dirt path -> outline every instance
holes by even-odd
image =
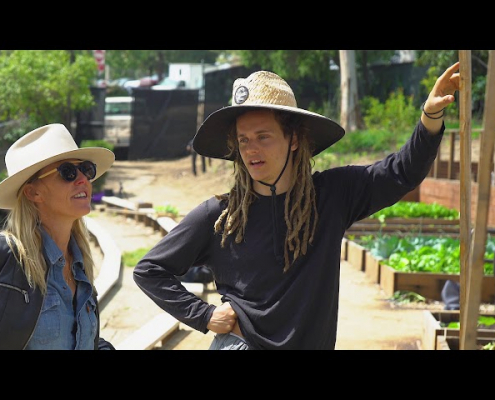
[[[415,307],[411,308],[398,307],[388,300],[378,285],[368,281],[365,275],[346,262],[342,262],[339,322],[336,349],[395,349],[404,350],[421,349],[423,309]],[[110,188],[118,193],[121,184],[129,200],[151,202],[155,205],[169,204],[178,208],[180,213],[184,215],[201,202],[211,196],[228,190],[230,179],[230,166],[219,160],[213,160],[205,174],[200,172],[196,177],[192,174],[190,157],[173,161],[117,161],[107,174],[105,187]],[[110,300],[102,304],[102,336],[116,345],[128,335],[158,313],[162,312],[135,284],[132,279],[132,268],[124,267],[122,280],[116,289],[111,292]],[[131,219],[102,212],[94,212],[90,214],[108,230],[122,251],[130,251],[154,245],[161,237],[159,233]],[[212,332],[205,335],[182,325],[180,329],[161,349],[165,350],[200,349],[207,349],[212,339]],[[209,287],[208,300],[214,303],[220,301],[213,287]],[[434,304],[433,308],[442,310],[442,304]]]

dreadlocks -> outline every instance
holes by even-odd
[[[284,210],[284,217],[287,227],[287,232],[284,245],[284,273],[302,255],[306,254],[308,245],[313,242],[318,216],[316,207],[315,192],[312,177],[311,157],[312,153],[311,145],[308,140],[307,130],[302,122],[301,116],[274,110],[275,119],[279,122],[286,137],[290,136],[292,132],[298,137],[299,143],[297,150],[293,152],[293,172],[286,196]],[[215,196],[221,200],[228,200],[228,206],[221,214],[215,223],[214,230],[222,235],[221,246],[224,247],[228,236],[234,235],[235,243],[241,243],[244,237],[246,225],[248,221],[248,209],[257,197],[252,186],[252,180],[238,152],[235,124],[234,122],[228,134],[228,146],[232,153],[237,155],[234,161],[234,185],[229,194]]]

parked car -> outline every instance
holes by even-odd
[[[122,147],[129,147],[130,143],[131,133],[132,106],[133,98],[132,96],[118,96],[114,97],[106,97],[105,102],[104,129],[104,140],[112,144],[117,148]]]
[[[149,76],[143,77],[139,79],[131,80],[126,81],[123,85],[123,87],[127,90],[129,94],[131,94],[133,89],[135,88],[142,87],[152,87],[152,86],[157,84],[158,82],[158,77],[155,75],[151,76]]]
[[[175,89],[184,88],[186,87],[186,82],[183,80],[175,80],[171,78],[167,77],[162,80],[162,81],[151,87],[154,90],[171,90]]]

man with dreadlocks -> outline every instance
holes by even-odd
[[[444,108],[455,100],[454,94],[459,88],[459,64],[455,63],[440,76],[422,107],[422,112],[411,137],[401,149],[378,162],[365,166],[347,166],[312,172],[312,158],[345,136],[343,128],[329,118],[297,107],[293,91],[285,81],[272,72],[258,71],[245,78],[238,78],[233,85],[233,104],[210,114],[199,128],[193,140],[194,149],[202,156],[230,160],[234,163],[234,184],[229,193],[214,196],[198,206],[145,255],[134,269],[134,281],[157,305],[180,321],[199,331],[216,333],[209,349],[334,349],[337,331],[341,242],[346,230],[355,222],[395,203],[420,184],[427,175],[435,159],[445,128],[443,121]],[[193,265],[205,265],[213,271],[217,289],[221,295],[222,306],[209,304],[185,289],[176,277],[185,274]]]

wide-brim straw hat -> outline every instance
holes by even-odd
[[[285,111],[298,114],[303,116],[305,125],[309,128],[309,138],[314,144],[313,157],[335,143],[343,137],[345,133],[344,129],[336,122],[324,116],[298,107],[294,94],[288,83],[273,72],[265,71],[257,71],[245,78],[239,78],[234,81],[231,106],[227,106],[212,113],[207,117],[199,128],[193,140],[193,146],[196,152],[205,157],[234,160],[236,154],[231,154],[227,145],[227,136],[237,116],[249,109],[265,108]]]
[[[5,164],[7,169],[8,177],[0,183],[0,208],[7,209],[12,209],[16,204],[18,192],[22,185],[39,170],[52,163],[67,159],[89,160],[96,164],[97,173],[93,181],[105,173],[115,161],[115,154],[107,148],[97,147],[78,148],[71,134],[63,124],[56,123],[40,127],[26,134],[17,140],[7,151],[5,157]]]

